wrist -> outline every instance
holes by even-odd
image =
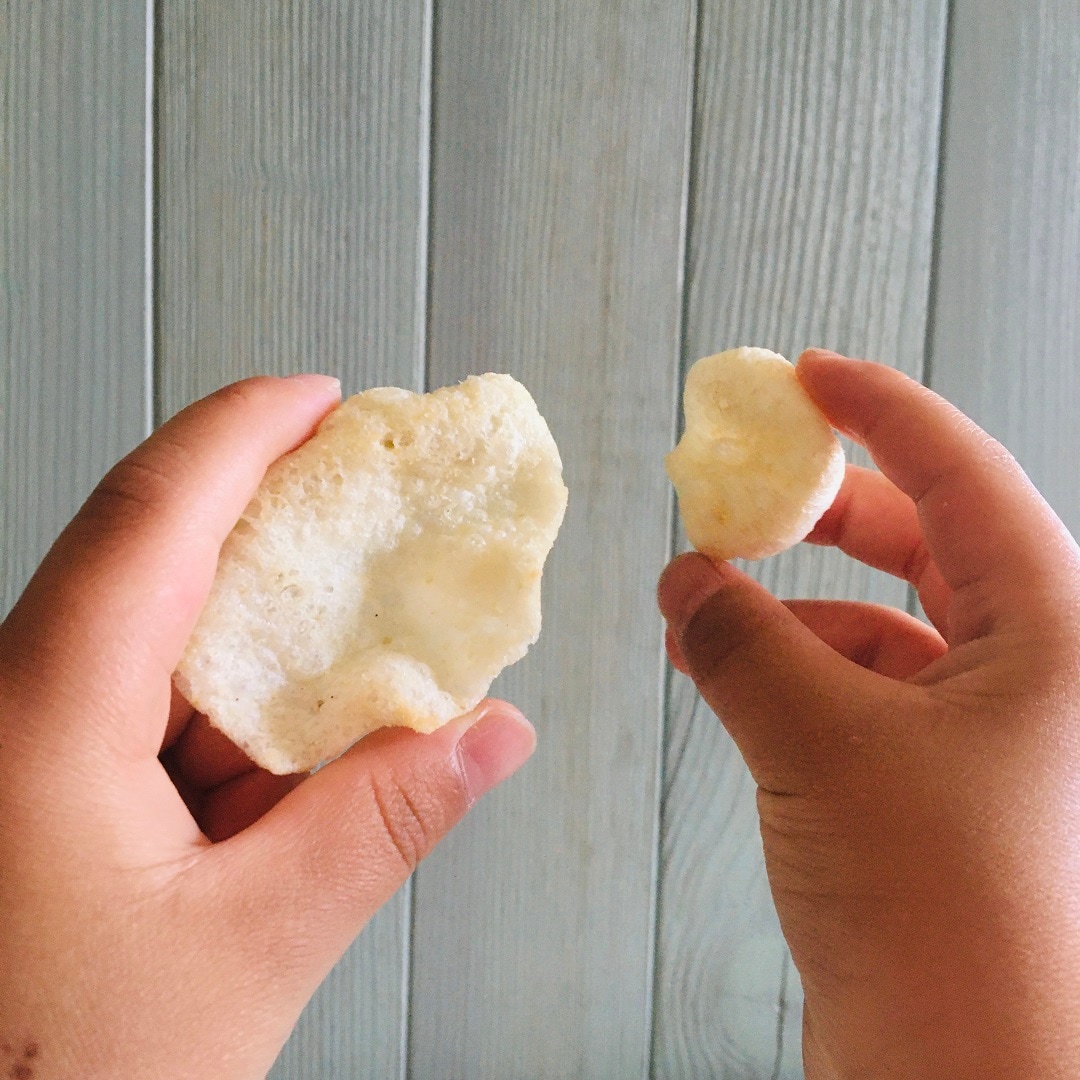
[[[922,979],[896,978],[895,973],[866,981],[863,989],[825,1000],[808,988],[805,998],[803,1029],[804,1080],[871,1080],[886,1075],[892,1080],[1016,1080],[1064,1080],[1080,1076],[1080,995],[1069,980],[1052,978],[1047,971],[1023,986],[1014,978],[1002,979],[997,972],[1009,970],[1012,962],[997,955],[985,965],[987,970],[940,977],[932,988]],[[1054,962],[1044,953],[1042,962],[1052,968]]]

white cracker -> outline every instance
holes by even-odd
[[[567,499],[557,446],[529,393],[509,376],[488,374],[423,396],[392,388],[373,389],[347,400],[325,420],[312,440],[274,464],[223,547],[213,588],[176,673],[176,685],[188,700],[264,768],[279,774],[307,770],[335,756],[373,729],[392,724],[429,732],[480,702],[498,671],[521,658],[540,632],[540,584],[544,563],[561,523]]]
[[[690,542],[699,550],[719,560],[735,558],[758,559],[777,553],[802,540],[832,503],[842,483],[845,468],[843,449],[828,423],[798,381],[794,366],[777,354],[758,348],[738,348],[699,360],[688,372],[684,394],[686,430],[677,447],[665,459],[666,470],[678,492],[680,511]]]

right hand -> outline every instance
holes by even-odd
[[[833,425],[868,448],[882,473],[850,466],[839,496],[810,537],[914,584],[932,628],[897,610],[857,603],[777,600],[736,568],[693,554],[678,557],[658,587],[672,661],[691,677],[734,738],[756,779],[767,870],[780,919],[805,988],[804,1053],[807,1080],[864,1077],[1028,1080],[1080,1076],[1080,549],[1007,452],[948,403],[893,369],[811,351],[798,363],[798,377]]]

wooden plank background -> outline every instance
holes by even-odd
[[[658,463],[671,440],[680,312],[681,204],[692,43],[691,4],[669,0],[494,5],[477,0],[441,3],[436,24],[431,256],[430,377],[433,385],[456,381],[470,372],[505,368],[531,388],[561,447],[572,500],[545,583],[544,638],[529,660],[508,673],[496,689],[521,704],[540,731],[540,748],[518,781],[485,802],[417,874],[409,1067],[415,1077],[533,1075],[601,1078],[643,1075],[648,1066],[662,665],[654,590],[670,538],[668,487]]]
[[[545,583],[545,637],[497,686],[537,722],[541,748],[523,773],[483,803],[373,922],[317,995],[275,1069],[274,1077],[717,1077],[774,1080],[799,1077],[799,988],[767,897],[751,785],[727,737],[686,681],[665,668],[652,589],[671,548],[682,544],[659,460],[674,438],[681,371],[697,356],[735,344],[761,344],[792,354],[812,343],[886,360],[922,377],[1008,443],[1075,532],[1080,517],[1080,12],[1074,0],[919,0],[909,3],[586,0],[492,5],[466,0],[387,5],[370,0],[222,5],[206,1],[9,0],[0,20],[0,536],[4,610],[89,486],[156,421],[223,382],[259,371],[326,370],[342,375],[347,392],[385,382],[421,389],[487,369],[511,371],[532,389],[563,450],[572,504]],[[827,552],[799,549],[754,569],[779,593],[863,597],[903,605],[904,590]],[[148,124],[147,67],[155,97]]]
[[[149,432],[146,330],[145,158],[147,32],[144,0],[123,0],[98,7],[75,0],[6,0],[0,19],[0,538],[0,611],[10,607],[51,542],[107,468]]]

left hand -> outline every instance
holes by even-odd
[[[512,773],[534,749],[533,729],[511,706],[491,700],[428,736],[402,730],[380,730],[309,778],[273,776],[259,769],[171,690],[171,676],[213,580],[219,548],[272,461],[304,440],[340,396],[336,379],[254,379],[226,388],[183,411],[111,471],[63,533],[0,630],[0,1074],[17,1078],[256,1077],[265,1075],[309,996],[366,922],[479,796]]]

